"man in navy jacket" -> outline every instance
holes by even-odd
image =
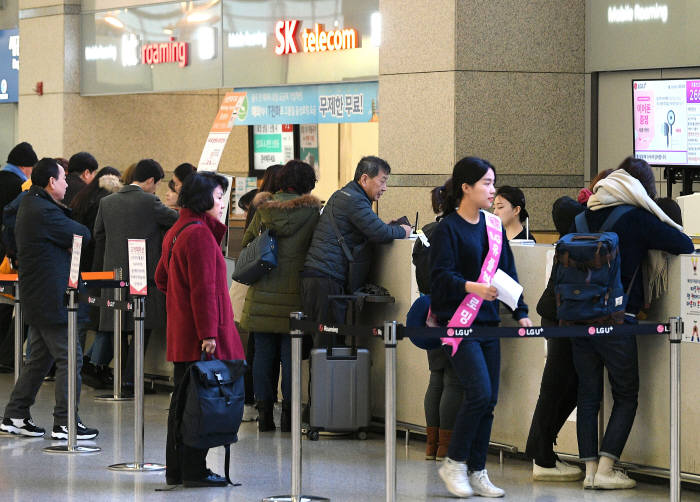
[[[33,185],[20,203],[15,230],[19,268],[19,285],[21,293],[21,305],[30,330],[31,355],[29,360],[21,372],[6,408],[0,430],[19,435],[38,437],[44,435],[45,431],[31,420],[30,409],[44,378],[55,361],[56,365],[54,423],[51,439],[67,439],[68,401],[68,353],[67,310],[64,304],[64,297],[68,282],[71,259],[71,250],[74,234],[82,236],[84,245],[90,238],[90,232],[86,227],[70,218],[70,210],[57,202],[63,199],[67,185],[63,168],[52,158],[43,158],[35,166],[31,176]],[[98,430],[85,427],[78,418],[77,439],[92,439],[98,434]],[[80,395],[80,369],[82,357],[79,343],[77,349],[77,394]]]

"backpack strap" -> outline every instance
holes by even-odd
[[[635,209],[635,206],[629,205],[621,205],[614,208],[613,210],[608,216],[601,226],[599,231],[602,232],[611,231],[612,228],[623,215],[632,210]]]
[[[338,242],[340,244],[348,262],[354,262],[354,259],[346,243],[344,238],[340,232],[335,221],[333,210],[335,199],[333,199],[333,203],[328,205],[330,220],[332,226]]]
[[[188,227],[192,225],[198,225],[201,223],[198,221],[192,221],[187,223],[181,227],[173,238],[172,241],[171,246],[169,250],[167,263],[167,267],[169,267],[170,260],[172,256],[173,249],[176,241],[179,235]]]
[[[575,218],[575,226],[576,232],[581,233],[590,233],[587,221],[585,215],[585,210],[578,214]]]

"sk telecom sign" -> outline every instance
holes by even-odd
[[[324,25],[316,23],[313,29],[306,29],[299,33],[302,20],[279,20],[275,26],[275,36],[277,40],[274,52],[278,55],[291,54],[299,52],[312,53],[354,49],[358,47],[358,35],[357,30],[349,28],[324,30]]]
[[[10,30],[0,30],[0,103],[5,102],[18,102],[18,97],[19,46],[19,36],[17,28]]]

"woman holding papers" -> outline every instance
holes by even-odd
[[[493,204],[495,192],[495,170],[489,162],[475,157],[467,157],[457,163],[452,172],[453,188],[444,216],[431,236],[431,310],[431,320],[439,325],[455,328],[451,334],[458,335],[473,327],[482,326],[497,326],[500,321],[497,301],[498,291],[490,282],[499,269],[517,281],[514,259],[507,241],[506,233],[498,217],[485,211]],[[500,347],[499,340],[474,337],[463,338],[457,336],[443,339],[443,348],[447,353],[464,390],[464,397],[457,416],[447,455],[439,472],[449,492],[462,498],[475,494],[488,497],[501,497],[505,492],[490,482],[485,467],[486,457],[499,385]],[[523,328],[531,326],[527,307],[520,296],[513,316]]]

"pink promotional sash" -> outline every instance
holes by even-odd
[[[488,251],[481,268],[481,272],[477,282],[486,284],[490,284],[492,278],[498,268],[499,259],[502,249],[502,237],[501,220],[495,214],[484,211],[488,241]],[[469,328],[475,319],[483,302],[482,298],[475,294],[469,293],[465,297],[450,320],[447,326],[451,328]],[[452,351],[451,355],[454,356],[457,351],[462,338],[441,338],[442,344],[452,346]]]

